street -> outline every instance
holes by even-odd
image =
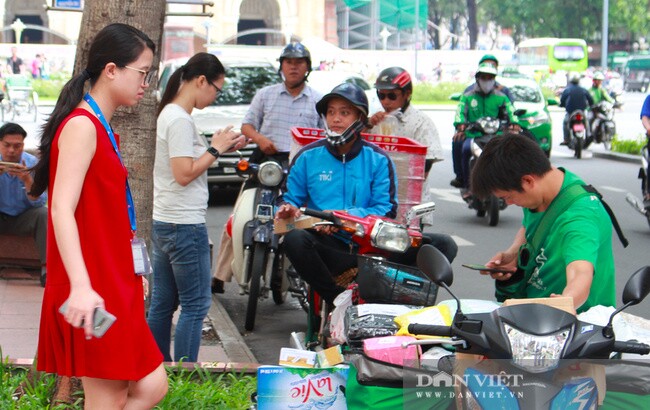
[[[451,109],[427,110],[439,130],[446,160],[433,166],[432,195],[437,207],[434,215],[435,231],[452,234],[459,246],[459,253],[452,265],[456,276],[452,288],[459,298],[493,299],[493,285],[491,279],[461,267],[461,263],[485,263],[496,252],[509,246],[514,234],[520,226],[521,210],[516,207],[509,207],[502,212],[498,226],[489,228],[486,220],[477,217],[461,200],[458,190],[449,186],[449,181],[453,178],[451,158],[451,140],[453,113]],[[570,150],[559,145],[561,138],[561,125],[564,112],[556,108],[552,112],[554,142],[551,157],[552,165],[564,167],[576,173],[599,190],[614,211],[623,230],[630,242],[630,246],[625,250],[615,236],[613,240],[617,272],[617,295],[621,294],[625,282],[632,273],[649,262],[646,254],[650,230],[644,218],[625,203],[625,195],[628,191],[639,197],[640,185],[637,175],[639,164],[593,157],[589,151],[604,151],[600,144],[589,148],[581,160],[574,159]],[[259,303],[255,331],[246,333],[243,328],[247,297],[238,294],[238,286],[233,282],[226,285],[226,294],[218,296],[235,324],[243,334],[246,342],[260,363],[276,363],[281,347],[288,346],[290,332],[306,330],[306,316],[295,300],[288,299],[284,305],[276,306],[270,298]],[[638,93],[626,93],[623,97],[624,105],[622,111],[615,112],[619,138],[634,139],[642,134],[639,113],[645,95]],[[213,196],[208,211],[208,225],[210,236],[218,250],[222,229],[231,211],[237,192],[231,191],[216,191]],[[26,145],[35,147],[38,143],[38,123],[21,123],[29,133]],[[648,310],[648,301],[628,309],[630,313],[645,315]],[[41,123],[51,108],[43,107],[39,114]],[[438,295],[438,301],[450,298],[442,289]]]

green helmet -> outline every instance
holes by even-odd
[[[497,74],[497,69],[491,64],[487,63],[483,63],[481,64],[480,64],[477,71],[476,72],[475,76],[477,76],[482,73],[494,75],[496,76]]]
[[[486,61],[493,61],[496,63],[497,67],[499,63],[497,58],[494,55],[490,54],[485,54],[479,61],[479,65],[480,65]]]

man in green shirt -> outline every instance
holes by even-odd
[[[472,172],[471,185],[473,192],[481,197],[493,194],[511,204],[522,206],[524,214],[522,225],[509,248],[494,255],[486,265],[512,271],[518,269],[516,273],[489,273],[495,280],[497,299],[571,296],[578,314],[596,305],[615,306],[615,270],[612,246],[612,222],[598,195],[582,188],[585,184],[578,176],[561,168],[553,167],[542,150],[534,141],[517,134],[511,133],[495,139],[486,145]],[[535,235],[537,230],[543,231],[544,235]]]

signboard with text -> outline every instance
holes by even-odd
[[[54,0],[54,7],[59,8],[64,8],[76,10],[82,10],[83,6],[83,1],[81,0]]]

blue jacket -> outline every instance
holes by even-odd
[[[371,214],[395,218],[397,211],[397,177],[394,165],[389,156],[379,147],[358,137],[349,153],[342,156],[323,138],[304,147],[293,159],[280,202],[287,202],[297,207],[305,206],[317,210],[344,210],[353,215],[363,217]]]

